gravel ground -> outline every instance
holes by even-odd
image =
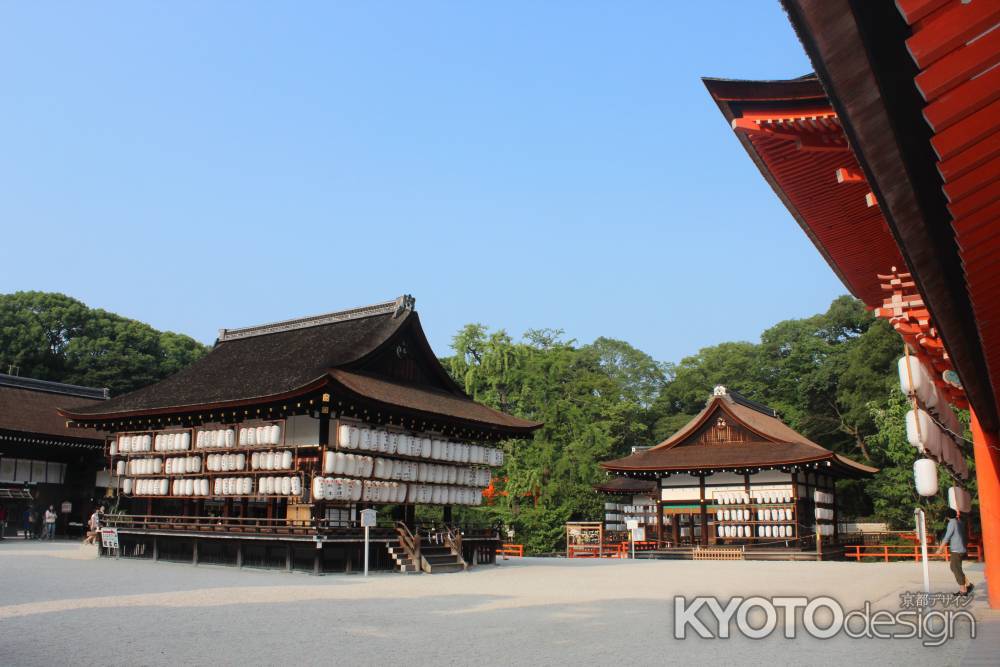
[[[979,589],[973,607],[980,620],[978,639],[970,641],[966,631],[939,648],[924,648],[919,640],[852,639],[842,636],[820,641],[803,635],[789,641],[778,631],[764,640],[673,638],[673,595],[721,595],[725,599],[739,595],[831,595],[846,608],[861,608],[867,599],[877,608],[898,609],[900,592],[921,590],[920,569],[913,564],[649,561],[568,561],[561,559],[515,559],[461,573],[437,575],[311,575],[246,569],[96,558],[94,550],[75,543],[38,544],[7,540],[0,543],[0,665],[175,665],[384,664],[660,664],[664,663],[766,665],[936,665],[996,664],[996,652],[980,664],[976,656],[1000,637],[1000,619],[984,608],[981,565],[969,564],[966,570]],[[955,589],[945,564],[933,563],[932,589],[948,591]]]

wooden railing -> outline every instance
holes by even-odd
[[[464,558],[462,544],[462,534],[461,530],[453,526],[449,526],[444,529],[443,535],[445,545],[449,547],[454,555],[460,560],[464,570],[468,569],[468,565]]]
[[[502,544],[500,548],[496,549],[496,555],[502,556],[503,560],[506,560],[511,557],[523,558],[524,554],[524,545],[520,544]]]
[[[908,560],[919,561],[923,559],[920,544],[904,545],[863,545],[845,545],[845,557],[860,561],[865,558],[875,558],[887,562],[894,560]],[[928,560],[946,560],[950,557],[948,546],[939,556],[935,545],[928,545]],[[977,544],[971,544],[967,547],[968,551],[966,557],[977,561],[981,560],[981,547]]]
[[[400,521],[396,521],[394,527],[399,538],[399,542],[404,551],[416,567],[421,571],[425,571],[424,565],[420,552],[420,540],[418,536],[414,534],[404,522]]]
[[[107,514],[102,520],[104,526],[111,528],[154,531],[163,530],[194,532],[219,532],[265,534],[304,535],[315,534],[317,529],[316,524],[313,520],[299,520],[255,518],[160,515],[134,515]]]

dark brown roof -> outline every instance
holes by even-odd
[[[284,330],[221,341],[205,356],[181,371],[159,382],[85,409],[68,409],[64,412],[71,417],[105,416],[111,417],[174,411],[187,408],[242,404],[299,393],[324,384],[330,368],[356,362],[380,347],[416,313],[409,309],[396,317],[392,312],[304,327],[290,327]]]
[[[65,418],[60,415],[57,409],[66,406],[76,408],[100,404],[105,390],[4,375],[0,375],[0,431],[55,436],[73,441],[87,440],[102,441],[82,436],[81,431],[67,427]]]
[[[219,341],[209,354],[182,371],[158,383],[92,407],[65,409],[64,414],[79,421],[94,421],[144,415],[173,413],[250,404],[292,397],[325,388],[435,418],[463,422],[481,429],[503,431],[508,434],[527,435],[542,424],[519,419],[476,403],[448,376],[426,341],[411,297],[404,298],[370,307],[237,330],[222,330]],[[404,378],[385,376],[403,368],[412,368],[414,373]]]
[[[542,423],[524,420],[493,409],[478,403],[463,394],[459,395],[428,387],[420,387],[394,382],[364,374],[356,373],[340,369],[330,369],[330,375],[340,386],[357,395],[390,406],[397,406],[428,415],[448,417],[472,423],[478,426],[502,426],[510,429],[533,430],[541,427]]]
[[[793,430],[779,419],[767,408],[755,408],[726,394],[713,396],[699,415],[662,443],[647,450],[601,464],[605,469],[619,472],[736,469],[802,464],[828,461],[840,471],[850,474],[873,474],[878,470],[834,453]],[[691,444],[685,442],[720,410],[748,430],[758,439],[746,442]]]
[[[635,479],[624,477],[614,477],[593,486],[596,491],[616,495],[655,493],[658,484],[653,480],[647,480]]]

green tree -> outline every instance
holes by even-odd
[[[42,379],[109,388],[113,394],[119,394],[150,384],[176,372],[204,355],[208,348],[187,336],[171,332],[160,332],[146,324],[99,309],[92,309],[76,299],[60,294],[39,292],[18,292],[0,297],[0,371],[15,366],[20,375]]]
[[[891,529],[911,529],[914,525],[913,510],[921,506],[926,512],[929,530],[935,532],[944,529],[944,513],[947,508],[947,489],[956,483],[944,466],[938,466],[939,490],[937,495],[925,498],[917,495],[913,477],[913,464],[920,455],[907,441],[905,426],[905,414],[911,407],[909,400],[899,390],[889,392],[879,401],[869,401],[868,406],[877,430],[868,439],[869,449],[881,471],[863,484],[868,496],[872,499],[874,517],[889,524]],[[967,487],[975,499],[974,461],[967,455],[971,477]],[[957,412],[961,423],[968,425],[968,411]],[[970,433],[966,430],[964,437],[968,438]]]

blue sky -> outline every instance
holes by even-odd
[[[0,291],[50,290],[211,343],[218,330],[365,304],[412,292],[434,348],[443,355],[455,330],[474,320],[519,335],[531,327],[559,327],[583,343],[602,335],[625,339],[663,361],[672,361],[724,340],[753,340],[775,321],[818,313],[845,290],[757,172],[704,89],[699,77],[784,78],[809,72],[807,60],[776,0],[765,0],[748,9],[745,2],[560,2],[530,3],[425,2],[6,4],[0,24],[0,225]]]

